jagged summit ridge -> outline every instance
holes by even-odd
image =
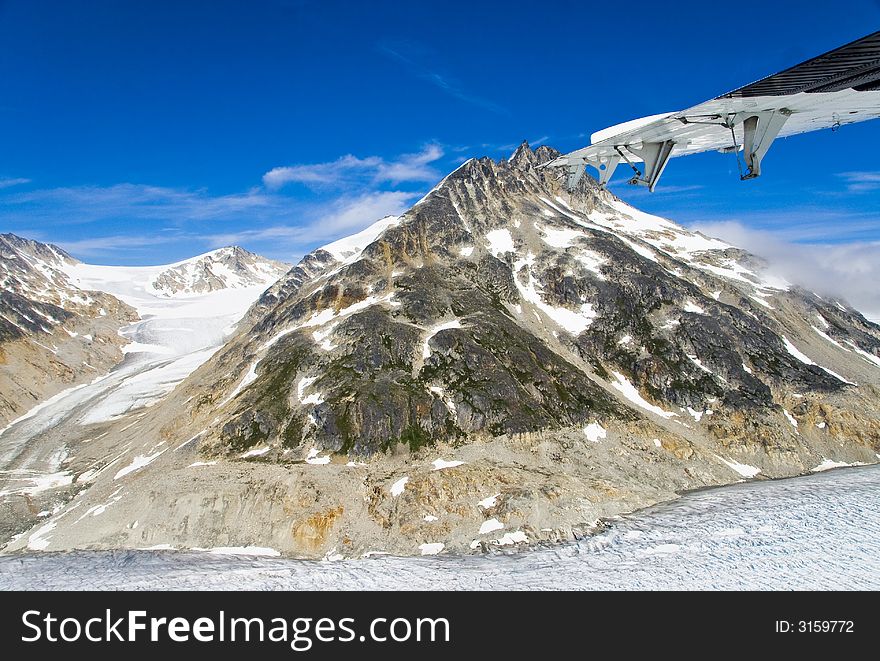
[[[308,256],[264,296],[249,320],[253,325],[217,358],[219,372],[251,375],[223,409],[222,421],[205,436],[214,451],[233,452],[266,445],[269,457],[316,448],[342,453],[369,454],[402,442],[414,449],[426,443],[489,435],[520,433],[647,415],[697,422],[706,414],[725,429],[722,412],[760,411],[769,420],[784,420],[778,400],[786,390],[842,391],[853,381],[804,357],[788,337],[804,334],[793,318],[811,314],[868,355],[880,352],[876,329],[855,312],[761,273],[759,261],[733,247],[632,208],[584,177],[575,192],[564,193],[555,173],[535,168],[557,152],[522,144],[509,160],[473,159],[463,164],[409,211],[390,222],[363,248],[345,260],[323,258],[320,250]],[[812,345],[816,334],[801,339]]]
[[[118,302],[102,293],[81,288],[71,281],[68,271],[81,263],[58,247],[7,233],[0,235],[0,283],[2,290],[0,297],[0,341],[8,341],[31,336],[53,334],[66,320],[78,317],[105,316],[109,310],[118,308]]]
[[[550,146],[542,145],[533,150],[530,146],[527,140],[523,140],[507,160],[510,165],[517,168],[522,169],[530,166],[534,167],[557,158],[561,153]]]
[[[25,238],[11,233],[0,234],[0,254],[4,260],[10,260],[18,258],[23,258],[27,260],[38,260],[59,266],[63,263],[76,263],[77,261],[61,248],[53,244],[42,243],[34,240]]]

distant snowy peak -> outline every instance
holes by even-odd
[[[261,285],[267,286],[275,282],[290,268],[289,264],[262,257],[237,246],[232,246],[216,250],[169,266],[154,276],[148,284],[148,289],[157,296],[165,298],[180,296],[200,295],[224,289],[242,289]]]
[[[56,246],[42,243],[10,234],[0,234],[0,284],[5,292],[9,292],[47,303],[60,304],[59,291],[68,291],[71,286],[64,272],[65,267],[71,267],[79,262]]]

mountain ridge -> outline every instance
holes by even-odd
[[[384,552],[407,554],[462,552],[569,539],[597,530],[606,518],[676,497],[681,491],[747,479],[796,475],[837,465],[877,462],[880,445],[880,328],[842,302],[809,292],[764,272],[760,260],[731,245],[629,207],[586,176],[569,195],[555,173],[536,168],[557,152],[522,144],[508,160],[472,159],[462,164],[408,211],[373,227],[347,251],[314,250],[253,303],[232,337],[146,414],[86,425],[78,435],[102,438],[82,446],[68,429],[70,456],[63,465],[74,485],[50,495],[57,500],[79,493],[41,526],[25,532],[8,549],[258,547],[301,557],[335,559]],[[77,507],[102,514],[68,516]]]
[[[632,323],[646,318],[652,305],[660,305],[663,296],[692,322],[695,315],[706,316],[706,308],[715,308],[711,313],[729,316],[729,329],[760,363],[762,353],[773,349],[784,364],[775,374],[776,378],[792,379],[813,387],[834,390],[845,386],[846,379],[838,379],[827,371],[798,359],[786,349],[781,337],[768,330],[756,333],[754,327],[767,307],[766,297],[784,294],[791,287],[788,283],[759,276],[742,264],[756,262],[755,258],[723,242],[686,231],[666,221],[637,212],[606,192],[598,190],[592,181],[586,179],[578,194],[588,216],[596,205],[610,207],[613,212],[626,214],[629,227],[615,235],[607,222],[589,223],[593,241],[604,241],[607,235],[615,238],[604,247],[604,263],[629,248],[630,259],[640,271],[624,283],[629,287],[643,287],[655,298],[640,310],[629,312],[629,319],[618,319],[623,300],[619,291],[611,295],[602,290],[610,288],[596,262],[603,259],[588,249],[577,254],[587,273],[597,281],[589,284],[599,291],[589,302],[576,288],[584,284],[574,282],[570,276],[564,276],[553,284],[556,290],[548,289],[541,283],[522,282],[517,272],[530,269],[528,253],[505,266],[498,257],[514,253],[510,230],[490,224],[485,234],[488,245],[473,246],[473,237],[467,238],[469,229],[459,224],[443,229],[432,226],[430,233],[443,239],[429,249],[426,241],[427,230],[419,228],[419,210],[443,185],[461,187],[458,180],[476,176],[501,188],[521,186],[520,177],[508,177],[509,169],[533,178],[541,176],[535,168],[537,164],[553,158],[554,151],[544,146],[533,152],[525,143],[519,147],[508,162],[508,168],[487,159],[470,161],[451,173],[437,189],[405,214],[387,227],[359,253],[357,260],[340,265],[328,276],[326,271],[312,269],[309,273],[297,272],[315,262],[316,252],[308,256],[283,279],[267,292],[256,305],[265,307],[274,303],[277,307],[257,320],[249,335],[254,352],[249,373],[256,367],[258,376],[260,360],[252,361],[275,342],[294,343],[294,336],[299,336],[296,323],[291,325],[286,317],[298,318],[302,329],[315,328],[313,335],[321,335],[326,347],[333,344],[323,329],[329,328],[332,335],[336,316],[345,319],[350,309],[357,315],[370,314],[373,326],[382,324],[380,308],[393,311],[394,297],[389,295],[394,277],[403,278],[408,267],[423,274],[435,268],[441,259],[456,259],[462,256],[453,254],[449,244],[461,244],[459,250],[468,251],[468,261],[473,262],[474,249],[483,253],[477,264],[480,278],[488,277],[492,288],[483,304],[485,308],[501,303],[508,318],[512,306],[522,307],[523,301],[533,306],[533,313],[542,325],[547,317],[559,327],[552,341],[559,349],[551,353],[567,356],[570,361],[573,354],[598,374],[608,376],[608,367],[615,367],[623,377],[616,383],[623,389],[628,388],[629,379],[636,379],[638,388],[647,389],[654,402],[672,401],[677,406],[707,409],[708,399],[721,393],[717,383],[709,383],[709,370],[696,355],[713,343],[701,324],[692,323],[691,334],[700,334],[685,339],[692,351],[677,351],[675,371],[688,373],[692,386],[702,383],[705,390],[698,397],[694,391],[671,382],[676,374],[655,379],[651,372],[659,366],[672,373],[670,366],[651,360],[659,352],[654,350],[642,364],[621,341],[609,346],[610,335],[616,333],[619,341],[625,335],[610,326],[619,322],[628,328],[630,340],[637,332]],[[741,283],[749,291],[745,297],[741,291],[729,286],[736,303],[745,307],[743,312],[730,303],[720,303],[691,283],[674,292],[668,284],[666,290],[653,291],[657,282],[667,281],[674,284],[669,271],[659,265],[657,247],[665,243],[679,251],[674,256],[688,259],[696,245],[700,253],[713,253],[706,263],[693,259],[686,265],[697,271],[690,276],[701,282],[719,274],[723,276],[721,286]],[[725,360],[728,379],[736,379],[737,389],[726,389],[726,396],[732,400],[738,400],[743,407],[760,403],[764,405],[772,402],[771,390],[753,375],[748,358],[732,361],[730,356],[715,356],[715,361]],[[366,275],[377,279],[369,293],[364,289],[357,290],[349,284],[348,288],[331,283],[324,286],[309,298],[304,298],[299,288],[322,279],[345,277],[347,271],[356,271],[355,277]],[[444,323],[443,314],[449,315],[453,310],[420,319],[411,314],[423,307],[429,295],[423,287],[420,300],[406,299],[401,306],[410,316],[408,321],[424,327]],[[568,249],[566,241],[585,228],[572,222],[572,227],[550,229],[543,233],[543,247]],[[555,201],[545,197],[540,216],[547,212],[565,220],[574,215],[561,195]],[[350,449],[353,439],[338,432],[325,449],[337,451]],[[241,424],[228,429],[227,436],[231,438],[252,428],[255,421],[248,411]],[[558,336],[566,322],[572,324],[578,338],[574,343]],[[433,211],[435,215],[455,212],[448,209],[449,200],[442,198],[432,203],[440,208]],[[411,424],[402,424],[392,429],[397,438],[415,432]],[[840,316],[840,311],[824,303],[813,301],[812,306],[820,305],[828,317]],[[418,428],[441,428],[447,423],[423,418]],[[650,330],[646,341],[665,342],[665,334]],[[443,335],[430,337],[431,343],[460,331],[450,328],[439,331]],[[436,407],[438,398],[426,396],[417,406]],[[551,269],[572,268],[570,255],[562,255],[567,264],[554,263]],[[289,347],[291,351],[310,351],[309,342]],[[395,336],[395,342],[419,343],[412,338]],[[322,374],[309,385],[314,388],[327,380]],[[378,270],[382,260],[391,261],[384,274]],[[334,309],[324,324],[319,323],[329,306]],[[376,439],[389,434],[389,428],[376,430]],[[539,288],[556,300],[548,303],[539,292]],[[494,432],[527,430],[498,427]],[[252,389],[260,386],[258,378],[248,384]],[[577,301],[582,310],[572,309],[571,300]],[[326,427],[339,426],[339,421],[329,420]],[[235,447],[249,448],[248,443],[234,442]],[[258,424],[263,426],[275,424],[262,418]],[[666,321],[674,326],[680,323],[676,317]],[[417,351],[413,349],[413,364],[418,363]],[[392,363],[402,357],[385,356]],[[867,320],[855,318],[866,329]],[[275,295],[274,289],[287,292],[282,296]],[[481,431],[481,428],[468,428],[467,433]],[[604,354],[610,364],[596,358]],[[288,349],[286,344],[277,351],[282,354]],[[499,416],[508,416],[506,405]],[[432,386],[441,389],[450,384],[438,384]],[[271,328],[277,331],[273,337],[267,333]],[[398,299],[406,297],[406,293],[397,293]],[[639,235],[639,222],[645,230]],[[875,338],[869,348],[878,346]],[[432,384],[426,384],[424,389],[427,393]],[[286,387],[292,390],[296,384],[290,383]],[[327,367],[318,367],[319,375]],[[246,394],[239,390],[237,394],[243,398]],[[360,430],[358,435],[362,440],[364,433]],[[536,432],[538,426],[527,429]],[[384,297],[372,292],[383,292]],[[351,325],[354,320],[342,322]],[[605,327],[598,332],[600,323]]]

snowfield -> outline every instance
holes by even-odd
[[[841,469],[793,479],[753,482],[690,493],[680,499],[613,522],[608,531],[580,542],[540,549],[488,555],[429,557],[443,549],[440,543],[424,543],[420,551],[428,557],[398,558],[371,551],[368,558],[331,562],[319,562],[255,556],[252,548],[211,549],[208,553],[161,551],[124,551],[22,554],[0,557],[0,590],[42,589],[178,589],[380,589],[384,590],[491,589],[664,589],[827,589],[880,590],[880,511],[876,506],[876,494],[880,484],[880,466]],[[523,533],[506,533],[512,541]],[[258,549],[269,556],[272,549]]]
[[[119,332],[133,342],[124,349],[129,359],[116,370],[124,379],[109,379],[116,385],[99,401],[94,402],[80,423],[88,424],[110,420],[155,403],[212,356],[229,335],[248,308],[276,278],[277,274],[261,271],[253,273],[264,281],[260,285],[245,286],[232,272],[224,276],[229,288],[198,295],[187,293],[174,296],[153,288],[154,278],[170,268],[184,268],[207,256],[203,255],[169,266],[141,267],[122,267],[79,264],[67,268],[69,275],[78,286],[109,292],[138,310],[141,320]]]
[[[159,401],[179,383],[211,357],[223,344],[252,303],[277,279],[277,274],[258,268],[250,274],[262,284],[245,286],[230,273],[225,276],[230,288],[202,294],[183,293],[175,295],[155,290],[152,285],[157,276],[170,268],[185,266],[207,256],[202,255],[173,265],[142,267],[125,267],[78,264],[64,266],[65,273],[77,287],[110,293],[136,309],[141,319],[121,329],[119,333],[131,342],[123,348],[124,360],[108,373],[97,377],[90,383],[72,387],[41,403],[0,431],[0,465],[4,466],[17,455],[28,441],[43,430],[66,421],[81,425],[101,423],[143,410]]]

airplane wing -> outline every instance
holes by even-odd
[[[736,153],[740,167],[741,180],[760,176],[762,160],[774,139],[826,128],[835,129],[843,125],[880,117],[880,35],[880,31],[780,72],[682,111],[665,113],[623,123],[591,135],[591,145],[561,156],[544,166],[566,167],[568,188],[573,190],[588,165],[598,170],[600,185],[605,186],[622,160],[636,173],[628,183],[646,186],[653,191],[670,158],[712,150]]]

